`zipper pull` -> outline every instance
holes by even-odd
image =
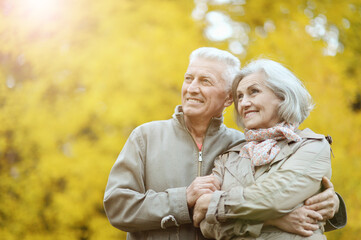
[[[203,152],[199,151],[198,166],[198,177],[201,176],[202,161],[203,161],[202,157],[202,153]]]

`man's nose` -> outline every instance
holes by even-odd
[[[199,81],[196,79],[195,79],[189,84],[188,88],[188,92],[197,92],[197,94],[200,90]]]

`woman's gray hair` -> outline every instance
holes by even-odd
[[[226,82],[228,90],[232,87],[232,83],[235,77],[239,72],[241,64],[240,65],[240,60],[229,52],[215,48],[211,47],[202,47],[193,51],[190,56],[190,63],[196,59],[200,58],[203,59],[216,61],[222,63],[224,63],[227,67],[222,74],[222,79]]]
[[[279,106],[278,115],[283,122],[300,125],[308,116],[310,112],[314,107],[311,96],[302,83],[292,72],[279,63],[268,59],[259,59],[249,63],[248,65],[241,69],[240,74],[235,79],[232,86],[232,92],[235,105],[235,111],[236,121],[239,126],[244,127],[242,121],[241,117],[238,112],[238,102],[237,89],[240,82],[243,78],[251,74],[256,73],[263,72],[265,76],[265,83],[282,101]]]

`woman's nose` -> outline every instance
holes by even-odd
[[[239,104],[243,107],[251,106],[250,105],[251,103],[249,98],[245,97],[243,97],[241,103]]]

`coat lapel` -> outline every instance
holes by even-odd
[[[276,156],[274,160],[269,164],[264,165],[257,168],[255,175],[255,179],[257,179],[270,169],[272,165],[277,163],[283,160],[288,158],[294,151],[293,150],[289,145],[287,141],[284,140],[279,142],[278,145],[280,147],[280,151]]]
[[[238,152],[233,155],[236,157],[231,157],[228,159],[233,159],[226,162],[226,166],[225,167],[228,172],[236,179],[241,186],[247,186],[254,183],[254,179],[251,167],[250,161],[247,159],[242,158],[239,156],[239,152]]]

